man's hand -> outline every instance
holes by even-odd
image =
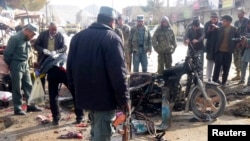
[[[176,47],[174,46],[172,46],[170,51],[171,53],[171,54],[175,52]]]
[[[195,44],[199,42],[197,39],[195,39],[191,41],[193,42],[191,43]]]
[[[189,44],[190,40],[188,39],[186,40],[185,41],[185,46],[187,46]]]
[[[51,56],[52,56],[56,55],[56,51],[51,51]]]
[[[128,115],[130,112],[130,106],[128,102],[122,106],[121,109],[124,114]]]
[[[150,56],[151,55],[151,51],[148,51],[148,55]]]
[[[43,54],[47,55],[51,55],[51,52],[47,49],[43,49]]]

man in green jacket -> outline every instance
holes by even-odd
[[[5,63],[9,66],[11,74],[12,84],[12,91],[14,110],[14,114],[17,115],[24,115],[27,113],[26,112],[22,110],[21,105],[22,107],[22,98],[21,89],[23,89],[26,101],[28,101],[32,88],[32,83],[30,74],[28,61],[30,56],[31,48],[30,42],[29,41],[35,36],[37,29],[34,25],[30,24],[29,24],[25,26],[23,30],[12,36],[9,40],[6,48],[4,52],[4,59]],[[34,105],[28,105],[27,108],[27,112],[31,112],[41,111],[41,109],[40,109]]]
[[[131,33],[129,39],[129,50],[132,55],[133,53],[133,71],[135,72],[139,72],[139,66],[141,62],[142,68],[142,72],[147,72],[148,62],[147,57],[147,53],[151,54],[152,46],[151,40],[151,36],[149,31],[144,24],[144,16],[142,15],[138,15],[137,18],[137,25],[131,29]]]
[[[176,47],[177,47],[175,35],[172,28],[171,28],[168,17],[164,16],[163,15],[160,26],[156,29],[155,33],[154,33],[152,41],[154,49],[158,54],[158,73],[161,73],[166,69],[170,68],[172,64],[172,55],[174,52]]]

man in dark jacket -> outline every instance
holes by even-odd
[[[76,34],[72,39],[70,43],[70,48],[68,56],[67,67],[69,86],[75,89],[76,100],[77,108],[85,109],[90,111],[89,117],[91,121],[91,135],[92,141],[110,141],[114,130],[112,126],[112,123],[115,118],[115,110],[119,107],[125,111],[129,110],[128,102],[127,77],[128,72],[127,72],[122,42],[120,37],[113,31],[115,24],[115,12],[112,8],[106,7],[101,7],[97,19],[97,23],[93,23],[90,27]]]
[[[48,59],[50,64],[54,60],[49,58],[55,58],[55,56],[59,53],[65,53],[66,51],[66,46],[64,40],[64,38],[60,32],[57,32],[57,27],[55,23],[51,22],[48,30],[41,33],[35,43],[35,48],[38,52],[38,59],[39,67],[40,69],[44,68],[45,64]],[[46,71],[49,84],[48,85],[49,96],[50,104],[50,108],[52,113],[53,121],[52,125],[58,125],[60,120],[61,116],[59,109],[58,100],[58,88],[60,83],[64,83],[65,86],[69,86],[67,84],[67,79],[66,72],[63,71],[57,67],[51,67],[50,69]],[[80,123],[82,121],[83,117],[83,110],[76,108],[75,104],[75,100],[74,90],[69,88],[73,98],[75,109],[76,119],[76,123]],[[45,83],[45,79],[43,79],[43,87]]]
[[[206,23],[204,28],[205,32],[205,38],[207,39],[205,49],[206,53],[207,65],[207,70],[206,74],[208,81],[212,81],[212,74],[214,66],[215,51],[216,47],[216,41],[218,38],[217,34],[219,29],[222,25],[221,22],[218,21],[218,17],[217,13],[212,13],[211,16],[211,20]]]
[[[231,39],[238,37],[237,36],[237,29],[233,26],[231,25],[232,19],[233,18],[229,15],[226,15],[222,17],[222,22],[223,26],[219,28],[218,33],[218,39],[216,43],[216,48],[215,66],[213,74],[213,81],[216,82],[221,83],[224,88],[226,85],[227,80],[231,64],[232,58],[232,54],[234,51],[236,42]],[[223,73],[222,76],[222,82],[219,81],[219,76],[221,68],[222,68]]]
[[[201,69],[200,72],[200,77],[203,81],[203,73],[204,49],[204,43],[203,43],[205,35],[204,31],[204,27],[202,27],[199,20],[195,19],[194,21],[193,19],[192,27],[190,27],[187,31],[185,36],[184,37],[185,46],[186,44],[188,47],[188,54],[193,53],[191,48],[192,46],[195,52],[199,57],[201,62],[199,68]]]
[[[47,57],[52,55],[52,56],[56,54],[57,53],[62,53],[66,52],[67,46],[66,48],[65,41],[65,40],[63,36],[60,32],[57,32],[57,25],[53,22],[52,21],[49,25],[49,26],[48,30],[41,32],[38,37],[34,45],[35,51],[36,49],[38,53],[38,57],[37,62],[39,67]],[[41,80],[44,88],[45,85],[45,78],[43,78]]]

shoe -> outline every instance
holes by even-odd
[[[245,87],[247,88],[242,89],[242,92],[245,93],[249,93],[250,91],[250,86]]]
[[[81,120],[76,120],[76,121],[72,123],[74,124],[79,124],[83,121]]]
[[[76,119],[76,121],[72,123],[75,124],[81,124],[79,123],[86,121],[83,119]]]
[[[56,126],[59,125],[59,120],[53,120],[52,123],[52,125]]]
[[[16,111],[15,110],[14,115],[26,115],[26,112],[21,110],[20,111]]]
[[[242,81],[242,80],[238,82],[238,85],[244,84],[245,82],[246,81]]]
[[[38,112],[43,111],[41,109],[36,106],[27,106],[27,112]]]
[[[222,83],[221,86],[222,89],[224,89],[228,86],[227,85],[226,83]]]
[[[230,80],[235,81],[242,79],[241,78],[241,76],[239,75],[237,75]]]
[[[212,81],[219,84],[219,85],[223,84],[219,81],[221,80],[216,80],[218,81]]]

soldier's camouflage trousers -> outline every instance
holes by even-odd
[[[127,50],[125,53],[125,58],[128,71],[129,72],[131,72],[131,56],[132,56]]]
[[[158,73],[163,73],[164,69],[167,69],[171,67],[172,63],[172,54],[170,53],[159,53],[158,56]]]
[[[233,53],[234,63],[234,64],[236,68],[236,71],[239,72],[240,72],[241,68],[241,58],[242,48],[238,47],[236,48],[235,49]]]

